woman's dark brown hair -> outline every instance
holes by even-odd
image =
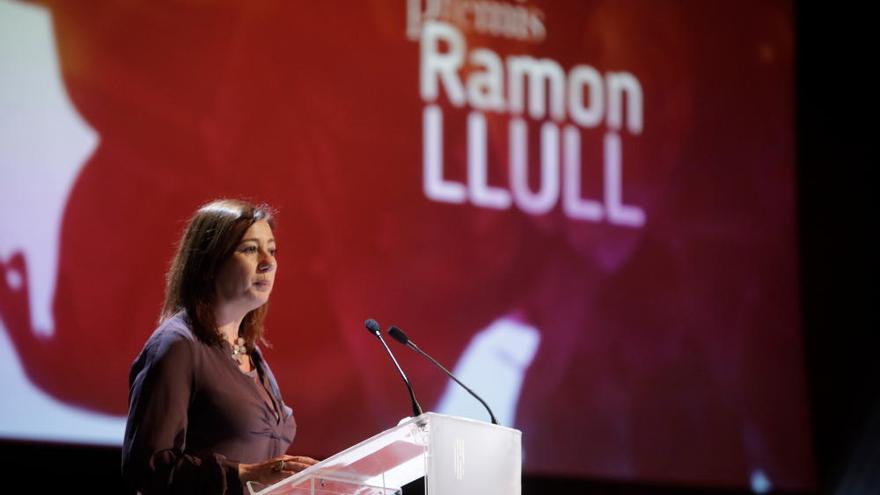
[[[160,323],[184,309],[196,336],[207,343],[219,343],[223,340],[217,329],[213,311],[216,300],[216,277],[224,262],[229,259],[247,230],[257,221],[267,221],[274,230],[273,210],[265,204],[255,205],[242,200],[220,199],[206,204],[199,208],[188,223],[166,276],[165,299],[160,318]],[[263,340],[264,320],[268,311],[268,302],[260,307],[248,313],[242,320],[239,333],[246,341],[247,348],[252,348],[256,342]]]

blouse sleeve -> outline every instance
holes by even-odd
[[[220,454],[195,454],[186,450],[188,411],[193,389],[194,367],[191,343],[186,338],[164,339],[159,338],[148,344],[132,366],[130,377],[129,410],[123,446],[122,478],[143,494],[168,493],[240,494],[243,490],[238,474],[238,463],[229,461]]]

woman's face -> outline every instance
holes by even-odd
[[[257,221],[246,231],[236,247],[232,255],[223,265],[218,273],[216,289],[219,303],[235,311],[248,312],[261,306],[267,302],[273,286],[276,267],[275,252],[276,248],[272,230],[267,221]]]

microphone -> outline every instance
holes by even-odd
[[[423,410],[417,400],[413,389],[408,379],[391,350],[383,339],[379,325],[374,319],[372,318],[365,320],[364,325],[368,332],[376,337],[380,341],[396,367],[406,386],[412,402],[413,416],[416,417],[423,414]]]
[[[411,340],[407,336],[401,329],[395,326],[391,326],[388,330],[389,335],[394,339],[412,349],[420,354],[431,362],[474,397],[487,409],[493,424],[497,425],[499,424],[493,412],[486,402],[473,391],[459,380],[447,369],[432,357],[423,351]]]

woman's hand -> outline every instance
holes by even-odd
[[[285,478],[305,469],[319,461],[309,457],[301,456],[282,455],[259,463],[251,464],[239,464],[239,476],[243,485],[250,481],[266,484],[273,484]]]

